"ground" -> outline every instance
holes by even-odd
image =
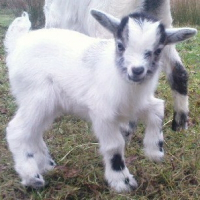
[[[7,69],[5,65],[5,56],[3,46],[3,39],[8,25],[14,17],[7,11],[1,11],[0,14],[0,199],[9,200],[16,199],[25,200],[38,200],[87,199],[118,200],[135,199],[139,200],[152,199],[166,200],[169,199],[200,199],[200,125],[199,121],[200,117],[200,33],[194,38],[186,42],[179,44],[177,48],[180,53],[189,74],[189,89],[190,111],[189,127],[188,130],[177,132],[171,131],[171,122],[173,117],[171,92],[167,83],[164,75],[161,76],[156,96],[165,100],[165,116],[164,129],[165,141],[164,148],[166,153],[164,162],[160,164],[148,161],[144,156],[142,148],[142,141],[144,129],[141,125],[132,140],[126,149],[126,162],[130,170],[134,174],[139,185],[138,189],[129,194],[116,194],[107,187],[103,177],[103,166],[102,159],[98,151],[98,144],[91,130],[91,125],[79,119],[68,116],[57,119],[50,130],[45,135],[45,140],[48,145],[52,155],[58,165],[56,169],[45,176],[45,178],[48,183],[44,189],[38,190],[34,190],[21,186],[20,181],[13,168],[13,160],[5,139],[5,129],[7,124],[14,114],[16,110],[15,102],[10,93],[9,86]]]

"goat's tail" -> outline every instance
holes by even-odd
[[[4,42],[5,48],[8,53],[12,52],[15,48],[16,43],[19,38],[25,34],[28,33],[31,27],[31,23],[29,19],[28,13],[27,12],[23,12],[21,16],[21,17],[16,18],[10,25],[5,36],[5,38]]]

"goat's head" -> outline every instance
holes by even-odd
[[[174,44],[178,42],[183,41],[195,35],[197,31],[196,29],[186,28],[177,28],[165,29],[164,25],[158,21],[154,18],[143,13],[135,13],[125,17],[121,20],[100,11],[92,10],[91,13],[100,24],[113,33],[115,39],[116,45],[116,63],[121,72],[126,78],[127,80],[135,82],[141,82],[147,78],[153,75],[159,66],[159,62],[162,51],[165,46],[170,44]]]

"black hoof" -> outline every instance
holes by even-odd
[[[182,129],[187,129],[188,127],[188,116],[187,114],[182,112],[180,113],[175,112],[173,117],[172,126],[172,130],[174,131],[178,131]]]

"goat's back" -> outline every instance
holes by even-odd
[[[110,38],[113,36],[110,33],[97,23],[94,19],[90,14],[90,9],[97,9],[103,11],[112,15],[118,18],[121,18],[126,15],[138,11],[142,11],[147,12],[154,15],[162,21],[165,25],[167,27],[171,26],[172,21],[170,7],[170,0],[162,0],[158,5],[157,0],[100,0],[102,1],[96,0],[86,0],[82,1],[76,0],[70,1],[72,0],[53,0],[55,1],[50,0],[46,0],[45,7],[44,7],[46,22],[46,28],[50,28],[52,27],[68,29],[75,30],[93,37]],[[156,4],[157,8],[155,9]]]
[[[15,51],[7,57],[7,65],[9,69],[9,76],[13,94],[19,94],[18,90],[26,92],[31,89],[32,91],[51,83],[55,81],[56,85],[59,85],[59,87],[64,88],[70,93],[78,92],[82,93],[80,88],[85,89],[94,83],[95,75],[97,81],[104,82],[104,79],[109,79],[115,73],[114,64],[114,47],[115,49],[114,41],[110,40],[100,40],[95,38],[91,38],[80,33],[68,30],[56,29],[42,29],[35,31],[29,32],[18,40]]]
[[[16,60],[16,66],[13,60],[13,64],[16,68],[17,63],[21,62],[21,61],[25,62],[30,59],[29,65],[35,62],[31,60],[35,59],[42,62],[43,58],[45,60],[58,62],[59,60],[63,60],[67,59],[70,63],[69,57],[71,60],[75,60],[80,57],[80,54],[83,54],[84,51],[98,39],[91,38],[83,34],[76,32],[68,30],[60,29],[40,29],[42,30],[32,31],[26,34],[17,40],[15,54],[9,59]],[[20,66],[23,67],[24,65]]]

